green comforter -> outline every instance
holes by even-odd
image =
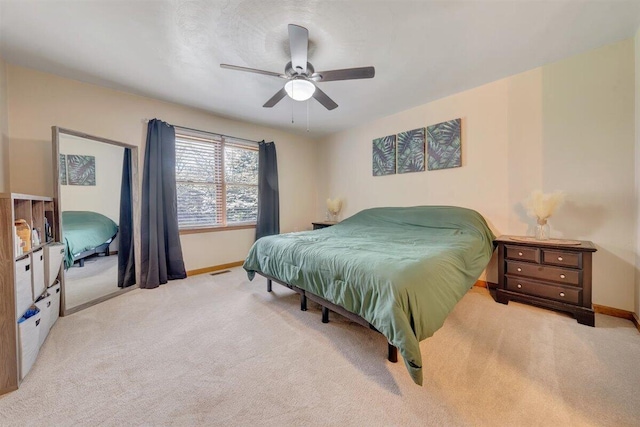
[[[65,267],[70,268],[74,262],[74,256],[88,250],[93,249],[105,243],[116,235],[118,230],[117,224],[109,218],[99,213],[87,211],[64,211],[62,214],[62,225],[65,248]]]
[[[306,290],[364,318],[386,337],[391,344],[397,347],[413,380],[422,385],[422,361],[419,342],[433,335],[443,324],[448,314],[475,282],[490,260],[493,250],[492,242],[495,237],[480,214],[466,208],[439,206],[420,206],[405,208],[376,208],[365,210],[333,226],[319,230],[291,233],[261,238],[253,245],[243,266],[252,280],[257,271]]]

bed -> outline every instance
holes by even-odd
[[[95,212],[87,211],[64,211],[62,214],[62,225],[65,248],[65,268],[68,269],[77,261],[81,268],[84,264],[84,259],[95,254],[109,255],[109,245],[117,235],[118,227],[116,223],[104,215]]]
[[[318,230],[263,237],[254,243],[244,263],[249,279],[253,279],[256,273],[268,277],[268,288],[272,280],[290,287],[302,295],[301,308],[305,309],[307,296],[323,305],[323,322],[328,314],[327,309],[335,309],[383,334],[391,346],[398,349],[414,382],[422,384],[422,360],[418,343],[431,336],[440,328],[455,305],[473,285],[490,260],[495,237],[480,214],[470,209],[445,206],[420,206],[403,208],[374,208],[363,211],[331,227]]]

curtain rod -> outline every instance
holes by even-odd
[[[175,128],[210,134],[222,137],[249,142],[254,144],[258,144],[261,142],[243,138],[221,134],[213,132],[192,128],[176,125],[170,125]],[[150,119],[143,119],[144,124],[145,123],[149,123]]]

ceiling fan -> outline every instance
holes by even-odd
[[[271,76],[287,80],[283,88],[265,103],[263,107],[270,108],[274,106],[287,95],[297,101],[305,101],[312,97],[330,111],[339,106],[325,93],[317,87],[317,83],[322,82],[345,80],[373,78],[375,74],[374,66],[316,72],[312,64],[307,61],[308,51],[308,29],[297,25],[289,24],[288,29],[291,57],[291,61],[286,64],[284,74],[227,64],[220,64],[222,68]]]

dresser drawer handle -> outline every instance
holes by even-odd
[[[557,259],[559,261],[563,261],[563,259],[560,255]]]
[[[560,295],[562,297],[566,296],[565,295],[565,293],[564,292],[560,292],[559,296]]]
[[[518,252],[519,257],[520,256],[523,256],[523,253],[522,252]]]
[[[521,289],[522,287],[522,285],[521,284],[517,284],[517,288]]]
[[[517,269],[518,272],[521,272],[522,270],[519,266]]]
[[[564,274],[560,274],[560,278],[563,279],[567,278],[566,277]]]

